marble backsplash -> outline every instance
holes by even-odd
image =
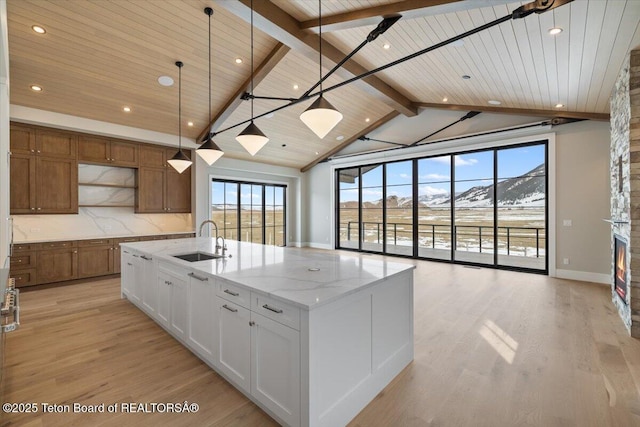
[[[14,215],[14,243],[24,243],[42,241],[69,240],[138,235],[148,235],[187,232],[193,232],[192,214],[133,214],[133,208],[99,207],[80,207],[77,215]]]

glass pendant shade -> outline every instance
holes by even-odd
[[[269,141],[268,137],[251,121],[251,122],[235,139],[253,156]]]
[[[210,137],[200,146],[200,147],[196,149],[196,153],[210,166],[221,157],[224,153]]]
[[[167,161],[178,173],[181,173],[191,166],[192,162],[185,154],[180,148],[177,153],[173,157]]]
[[[317,99],[300,115],[300,119],[321,139],[325,137],[342,119],[343,115],[321,96]]]

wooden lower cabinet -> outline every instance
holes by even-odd
[[[78,253],[78,278],[83,278],[107,275],[114,273],[114,248],[112,239],[101,239],[97,240],[89,240],[79,242]]]
[[[37,258],[36,275],[38,284],[52,283],[77,279],[78,277],[78,250],[74,243],[68,242],[67,247],[55,248],[45,248],[38,251]],[[45,244],[49,246],[52,244]]]

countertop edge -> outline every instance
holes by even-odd
[[[108,239],[131,238],[135,237],[158,236],[162,236],[178,234],[196,234],[195,230],[190,231],[184,231],[162,232],[150,234],[146,233],[142,234],[110,235],[103,235],[87,236],[72,238],[60,238],[25,240],[14,240],[13,245],[25,244],[30,244],[54,242],[77,241],[99,239]]]

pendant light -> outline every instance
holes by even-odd
[[[213,140],[210,132],[205,142],[200,147],[196,149],[196,153],[210,166],[221,157],[224,153]],[[209,16],[209,120],[211,117],[211,17],[213,14],[213,9],[209,7],[204,9],[205,14]]]
[[[182,126],[181,117],[181,69],[184,63],[178,61],[174,64],[178,67],[179,73],[179,136],[179,150],[171,159],[167,161],[178,173],[183,173],[190,165],[191,167],[192,162],[181,149],[181,124]]]
[[[235,138],[253,157],[269,140],[267,136],[255,125],[253,119],[254,115],[253,102],[254,104],[253,93],[254,87],[253,76],[254,72],[253,65],[253,52],[254,48],[253,44],[254,40],[253,31],[253,0],[251,0],[251,78],[250,95],[251,101],[251,123]]]
[[[342,119],[343,115],[324,98],[322,92],[322,82],[320,84],[320,96],[300,115],[300,119],[322,140]],[[320,81],[322,81],[322,44],[321,0],[319,0],[319,52],[320,56],[319,61]]]

